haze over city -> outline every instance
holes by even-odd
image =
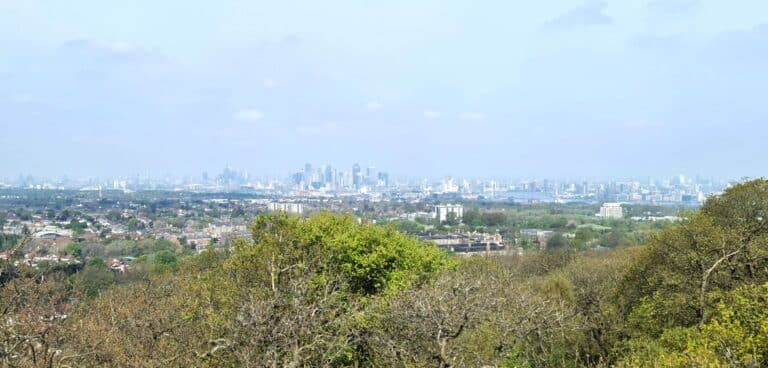
[[[767,130],[764,97],[768,92],[768,4],[761,1],[574,1],[469,3],[465,2],[257,2],[223,1],[209,3],[181,1],[112,3],[97,1],[0,1],[0,178],[28,174],[39,176],[199,175],[203,171],[215,173],[227,164],[255,175],[287,175],[308,160],[348,168],[355,162],[370,163],[401,176],[614,177],[675,175],[681,173],[730,178],[762,175],[767,169],[762,153]]]
[[[768,165],[765,152],[768,123],[768,0],[561,0],[535,1],[165,0],[0,0],[0,367],[55,368],[86,367],[300,367],[519,368],[768,367]]]

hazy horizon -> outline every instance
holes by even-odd
[[[594,183],[637,181],[643,183],[676,180],[681,176],[698,183],[710,182],[715,183],[740,182],[765,177],[761,176],[752,177],[748,176],[731,177],[682,172],[678,173],[659,173],[652,175],[592,175],[564,176],[554,172],[549,174],[533,175],[520,174],[490,175],[472,175],[456,172],[438,175],[420,174],[401,174],[388,168],[374,167],[378,171],[386,172],[393,182],[410,183],[427,180],[432,183],[449,179],[453,179],[458,181],[467,180],[471,182],[492,180],[507,183],[537,182],[546,181],[554,182],[579,183],[583,181]],[[209,181],[214,181],[227,169],[247,176],[249,183],[263,182],[272,180],[285,181],[297,173],[303,173],[303,166],[297,166],[284,169],[275,173],[253,172],[235,167],[227,166],[216,169],[208,170],[202,169],[196,173],[176,174],[165,172],[161,170],[130,173],[125,173],[94,175],[38,175],[28,172],[23,172],[14,176],[10,175],[0,174],[0,185],[16,183],[33,179],[35,183],[82,182],[122,180],[135,181],[151,181],[157,183],[163,181],[197,183],[202,183],[206,174]],[[336,172],[350,174],[353,166],[339,166],[327,163],[320,166],[313,166],[314,170],[324,168],[326,164],[332,167]],[[361,165],[361,169],[365,172],[366,166]]]
[[[29,174],[41,177],[131,176],[140,173],[198,177],[201,172],[218,173],[225,165],[257,175],[279,176],[300,169],[305,162],[328,163],[347,171],[353,163],[370,164],[398,176],[601,177],[656,177],[681,173],[722,178],[761,177],[768,171],[762,152],[768,129],[764,96],[768,94],[768,3],[757,1],[654,0],[648,1],[559,1],[519,4],[498,1],[479,4],[434,1],[367,4],[360,2],[256,2],[224,1],[209,3],[135,1],[121,4],[94,1],[0,1],[0,178]]]

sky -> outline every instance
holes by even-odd
[[[357,162],[404,176],[617,177],[685,174],[732,178],[764,176],[768,171],[765,149],[768,136],[768,3],[763,0],[652,0],[452,1],[448,0],[322,1],[69,0],[0,0],[0,178],[27,174],[48,177],[200,175],[204,170],[215,174],[227,165],[257,175],[286,175],[309,162],[347,168]]]

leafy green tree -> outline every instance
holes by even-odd
[[[14,247],[21,241],[21,237],[19,235],[9,234],[0,234],[0,251],[4,251],[4,250],[13,248]]]
[[[768,366],[768,284],[761,285],[745,285],[723,295],[715,293],[710,296],[719,301],[711,319],[700,327],[676,328],[665,330],[659,338],[654,340],[640,339],[629,344],[631,350],[618,365],[626,367],[655,366],[674,367],[708,366],[715,367],[761,367]]]
[[[407,234],[418,234],[424,232],[424,227],[416,222],[407,220],[398,220],[393,223],[396,229],[401,232]]]
[[[64,249],[64,253],[71,256],[79,259],[82,258],[83,254],[82,248],[80,244],[76,243],[69,243]]]
[[[77,274],[73,276],[73,286],[76,291],[88,297],[95,297],[110,287],[114,282],[114,275],[111,270],[110,271],[102,258],[93,258],[87,262],[83,270]]]
[[[480,212],[474,209],[468,209],[464,211],[463,216],[463,222],[468,225],[473,227],[482,226],[482,224],[480,218]]]
[[[575,233],[572,243],[574,248],[579,249],[585,249],[596,236],[595,232],[588,228],[578,228]]]
[[[508,220],[507,215],[503,212],[482,212],[480,215],[480,220],[482,225],[488,227],[497,227],[502,226],[507,224]]]
[[[570,302],[578,316],[580,323],[579,329],[574,333],[571,343],[579,359],[589,366],[612,365],[616,357],[614,353],[616,347],[624,337],[624,321],[615,306],[615,298],[616,288],[625,271],[637,258],[639,249],[635,247],[607,252],[596,252],[582,253],[563,268],[552,273],[549,277],[562,278],[567,290],[564,294]]]
[[[601,245],[613,248],[623,246],[627,246],[631,244],[625,235],[625,234],[619,231],[612,231],[602,237]]]
[[[447,214],[445,224],[449,226],[455,226],[459,224],[460,222],[460,220],[455,213],[451,212]]]
[[[258,217],[252,229],[254,246],[240,246],[233,257],[231,262],[237,262],[241,254],[246,255],[254,252],[279,255],[286,260],[280,263],[291,264],[295,261],[310,260],[318,263],[314,265],[342,275],[349,280],[352,291],[364,294],[372,294],[388,289],[398,289],[406,286],[411,282],[423,280],[449,263],[444,253],[435,247],[423,244],[390,228],[371,225],[359,225],[350,217],[322,213],[305,220],[301,220],[283,215],[263,216]]]
[[[75,219],[72,219],[69,224],[66,225],[65,228],[70,229],[75,237],[82,235],[87,227],[87,224],[86,224]]]
[[[134,231],[143,230],[145,227],[144,223],[133,217],[131,217],[126,223],[126,229],[130,231]]]
[[[568,240],[560,233],[554,233],[546,242],[546,249],[551,250],[563,249],[568,247]]]
[[[728,291],[743,285],[765,283],[768,279],[768,217],[768,181],[760,179],[731,187],[720,196],[710,198],[699,213],[693,214],[677,226],[669,227],[650,238],[642,256],[627,272],[619,288],[619,298],[623,310],[629,317],[629,325],[636,331],[656,337],[666,329],[677,327],[690,327],[707,322],[716,304],[706,296],[711,292]]]
[[[287,366],[341,366],[358,365],[368,359],[366,335],[371,321],[364,312],[375,300],[394,296],[406,289],[427,282],[438,272],[451,266],[448,256],[433,245],[425,244],[398,232],[393,228],[358,223],[351,217],[321,213],[306,219],[280,214],[258,216],[251,229],[251,240],[239,239],[234,244],[231,255],[220,264],[201,272],[196,272],[194,278],[182,283],[184,305],[182,309],[187,318],[194,321],[211,341],[218,341],[205,355],[212,365],[230,365],[257,359],[266,365]]]
[[[17,217],[22,221],[30,221],[32,218],[32,213],[28,210],[20,208],[19,208],[14,211]]]
[[[164,272],[171,271],[176,269],[178,265],[178,257],[172,252],[168,250],[163,250],[158,252],[153,255],[153,265],[155,270],[159,272]]]
[[[123,220],[123,216],[121,212],[116,210],[110,210],[106,215],[106,217],[109,221],[117,223],[121,222]]]

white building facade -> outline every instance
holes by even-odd
[[[439,205],[435,206],[434,215],[436,220],[441,223],[447,221],[449,217],[449,214],[453,214],[455,219],[460,221],[463,217],[463,205],[456,205],[448,204],[446,205]]]
[[[623,209],[620,203],[604,203],[601,207],[598,216],[604,218],[623,218]]]
[[[280,211],[285,212],[291,214],[302,214],[304,211],[303,204],[299,203],[278,203],[274,202],[268,204],[268,210],[272,212]]]

